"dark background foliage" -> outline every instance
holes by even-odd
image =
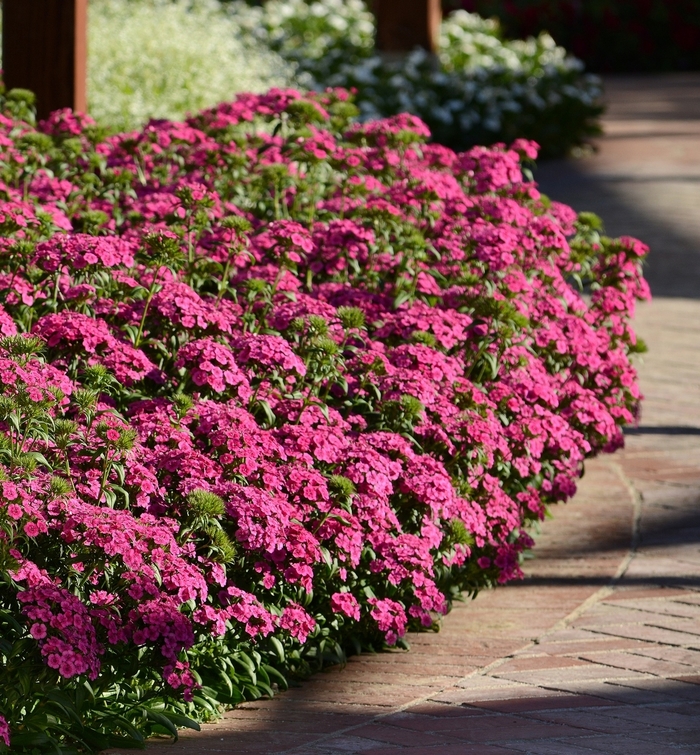
[[[461,0],[461,7],[487,17],[496,16],[501,20],[507,38],[520,38],[547,30],[556,41],[585,62],[589,70],[597,72],[642,72],[680,70],[700,70],[700,0]]]

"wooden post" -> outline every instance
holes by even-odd
[[[419,46],[435,54],[438,49],[440,25],[442,16],[441,7],[441,0],[374,0],[373,7],[377,22],[377,48],[383,53],[406,53]]]
[[[2,0],[2,50],[3,76],[6,88],[22,88],[32,90],[36,95],[37,115],[41,120],[54,110],[67,107],[86,112],[87,0]]]

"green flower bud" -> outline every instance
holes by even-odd
[[[242,217],[234,215],[230,215],[222,219],[221,224],[223,228],[236,231],[239,235],[248,232],[252,229],[251,223],[246,219]]]
[[[215,526],[206,527],[206,532],[210,539],[212,545],[218,553],[213,554],[213,559],[218,562],[223,563],[228,563],[234,560],[237,555],[237,550],[236,546],[231,540],[225,531]]]
[[[344,328],[349,329],[357,329],[362,328],[365,324],[365,314],[361,309],[357,307],[342,306],[337,309],[338,316]]]
[[[78,427],[77,423],[71,420],[63,419],[57,419],[54,424],[54,428],[56,436],[68,436],[73,434],[77,431]]]
[[[7,336],[0,339],[0,348],[13,356],[28,356],[40,353],[44,347],[44,343],[41,338],[34,336],[14,335],[16,336]]]
[[[425,409],[424,405],[416,398],[408,394],[401,395],[400,404],[401,408],[404,413],[412,418],[418,417]]]
[[[435,347],[437,342],[435,337],[432,333],[425,331],[414,331],[411,335],[411,339],[414,343],[418,344],[422,344],[431,347]]]
[[[323,336],[327,335],[328,331],[328,322],[324,317],[317,315],[310,315],[308,318],[308,325],[310,330],[314,335]]]
[[[337,343],[327,336],[318,336],[312,340],[311,344],[313,348],[327,355],[332,356],[336,355],[339,352],[340,348]]]
[[[473,544],[474,540],[473,536],[468,531],[461,519],[453,518],[449,523],[449,530],[450,538],[454,544],[469,545]]]
[[[55,475],[50,478],[49,488],[50,492],[53,496],[60,497],[66,495],[71,492],[72,489],[70,483],[64,478]]]
[[[182,419],[194,405],[193,399],[188,394],[179,394],[174,397],[173,402],[178,419]]]
[[[94,409],[99,396],[99,392],[93,389],[78,389],[73,393],[73,397],[77,406],[84,412]]]
[[[201,489],[195,489],[187,497],[187,502],[191,510],[198,516],[211,517],[217,517],[222,516],[225,512],[225,508],[224,501],[217,495],[209,491]]]
[[[356,493],[356,488],[353,482],[348,478],[342,475],[331,475],[328,480],[328,486],[332,494],[338,497],[348,498]]]

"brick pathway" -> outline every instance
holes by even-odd
[[[700,753],[700,211],[700,76],[675,76],[641,81],[621,78],[609,81],[612,104],[599,154],[577,162],[544,165],[537,176],[550,196],[602,214],[611,233],[633,233],[655,245],[649,277],[659,298],[639,310],[636,327],[651,349],[640,370],[646,401],[642,426],[630,434],[625,451],[590,463],[577,496],[544,524],[525,581],[482,594],[472,604],[459,604],[445,620],[441,633],[410,636],[412,651],[355,657],[344,670],[332,669],[273,700],[244,705],[198,734],[187,734],[168,750],[175,754],[231,753],[309,755],[516,755],[544,755]]]

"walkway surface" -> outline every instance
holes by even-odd
[[[198,734],[187,734],[167,750],[175,755],[214,753],[321,755],[516,755],[547,755],[700,753],[700,76],[608,79],[610,107],[598,154],[576,161],[545,164],[536,175],[546,193],[577,208],[599,212],[611,234],[632,233],[653,245],[649,276],[656,300],[639,308],[636,327],[651,349],[640,368],[645,401],[642,426],[628,434],[626,450],[590,463],[575,500],[557,509],[542,529],[524,581],[481,594],[473,603],[459,604],[445,620],[441,633],[410,636],[412,651],[353,657],[344,670],[332,669],[273,700],[244,705]]]

